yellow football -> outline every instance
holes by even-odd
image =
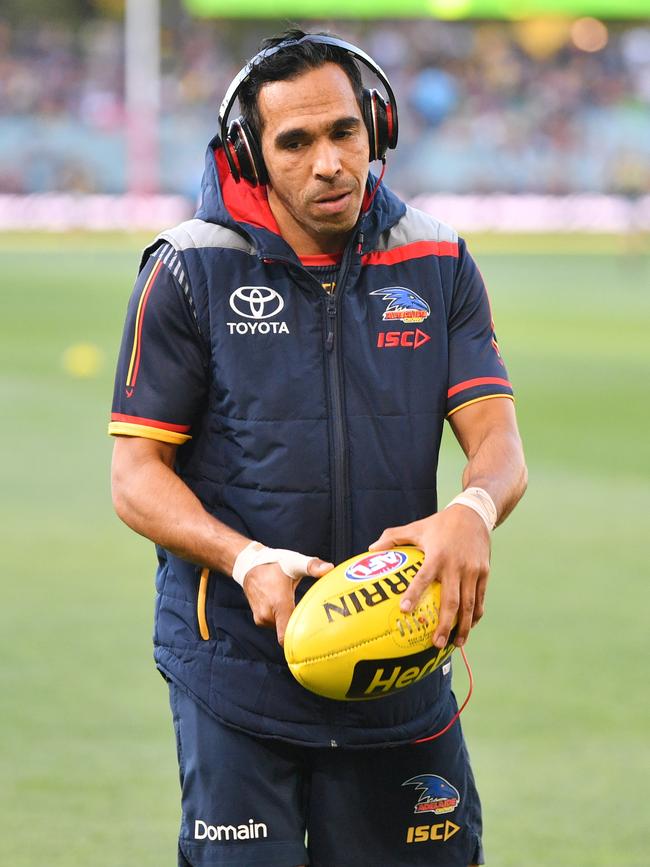
[[[384,697],[406,688],[435,671],[453,651],[453,629],[449,644],[441,651],[433,645],[433,636],[438,625],[440,606],[440,585],[436,582],[428,586],[415,609],[408,614],[401,613],[399,605],[401,597],[423,564],[424,554],[415,547],[406,546],[387,550],[360,554],[340,564],[313,585],[296,607],[289,621],[285,636],[284,650],[289,669],[300,684],[311,691],[329,698],[343,700],[360,700]]]

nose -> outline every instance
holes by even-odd
[[[334,178],[342,169],[339,151],[336,143],[327,138],[323,138],[316,143],[315,147],[313,167],[313,173],[316,178],[328,180]]]

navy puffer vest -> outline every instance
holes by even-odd
[[[196,218],[162,234],[149,251],[165,240],[174,247],[187,277],[188,291],[204,344],[210,378],[207,403],[192,427],[192,439],[179,448],[176,469],[211,514],[254,540],[338,562],[365,549],[386,528],[424,517],[436,511],[436,468],[444,418],[450,410],[450,320],[460,269],[474,268],[452,229],[405,205],[381,185],[344,254],[334,295],[326,293],[275,230],[263,194],[218,178],[222,158],[217,141],[209,147],[202,202]],[[203,574],[201,568],[159,549],[154,657],[160,669],[218,718],[243,730],[311,745],[363,746],[404,742],[435,730],[445,721],[450,675],[439,670],[395,695],[368,702],[338,702],[314,696],[297,684],[289,673],[274,631],[255,626],[243,591],[229,575]],[[467,401],[485,393],[485,383],[469,374],[460,391]],[[463,280],[478,280],[473,269]]]

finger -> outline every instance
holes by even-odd
[[[274,625],[271,609],[265,603],[265,597],[260,595],[256,581],[256,569],[262,567],[257,567],[248,571],[245,576],[242,587],[252,613],[253,619],[256,626],[266,627]]]
[[[400,600],[400,611],[407,613],[415,608],[419,602],[425,590],[433,581],[438,580],[438,573],[439,571],[437,562],[432,556],[427,560],[425,556],[425,563],[412,581]]]
[[[409,544],[413,542],[412,535],[409,531],[409,524],[401,527],[387,528],[378,539],[369,546],[367,550],[378,550],[384,548],[390,548],[402,544]]]
[[[458,623],[454,643],[458,648],[465,644],[472,625],[475,606],[476,594],[476,578],[470,577],[461,582],[460,603],[458,613]]]
[[[275,618],[272,609],[266,605],[257,603],[253,604],[249,603],[255,625],[259,627],[272,628],[275,626]]]
[[[292,600],[282,600],[275,609],[275,624],[278,642],[282,647],[284,644],[284,639],[288,622],[292,612],[295,607]]]
[[[479,581],[477,582],[476,599],[474,610],[472,626],[476,625],[482,617],[484,613],[484,605],[487,587],[487,583],[488,575],[479,577]]]
[[[457,575],[446,575],[441,582],[441,605],[439,622],[433,640],[434,645],[440,649],[446,646],[453,623],[459,608],[460,600],[459,580]]]

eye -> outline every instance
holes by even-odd
[[[334,132],[334,139],[345,139],[350,137],[353,135],[353,131],[350,129],[340,129]]]

